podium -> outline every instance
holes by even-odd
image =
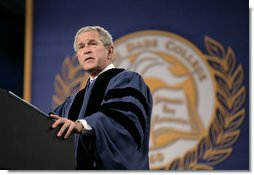
[[[75,162],[74,157],[74,138],[72,134],[67,140],[55,137],[59,128],[55,129],[50,128],[53,122],[48,116],[48,115],[32,105],[23,100],[11,92],[0,88],[0,169],[13,170],[74,170],[74,166]]]

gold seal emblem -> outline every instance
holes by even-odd
[[[178,35],[169,32],[153,30],[148,30],[133,33],[123,36],[115,41],[115,53],[113,62],[116,67],[120,67],[138,72],[144,79],[151,90],[153,97],[153,111],[151,121],[151,125],[149,157],[151,169],[213,169],[213,166],[223,161],[231,154],[233,145],[238,138],[240,133],[239,127],[243,120],[245,112],[243,106],[245,99],[245,89],[243,85],[243,70],[241,65],[237,66],[234,51],[230,48],[226,51],[222,45],[209,37],[205,37],[205,44],[208,54],[203,53],[192,43],[186,39]],[[67,57],[62,67],[62,73],[57,75],[55,81],[55,89],[56,93],[53,97],[53,106],[57,106],[72,93],[82,88],[88,77],[81,69],[74,55],[72,58]]]

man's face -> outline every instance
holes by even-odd
[[[77,56],[80,64],[85,71],[86,71],[93,77],[97,76],[103,69],[111,63],[111,59],[113,52],[113,46],[111,46],[107,48],[105,47],[100,39],[99,33],[96,31],[90,31],[79,34],[79,35],[77,39]]]

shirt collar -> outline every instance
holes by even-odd
[[[97,79],[98,76],[104,72],[106,72],[108,70],[115,68],[115,67],[112,63],[110,64],[105,68],[95,77],[94,78],[90,77],[90,81],[92,81],[96,79]]]

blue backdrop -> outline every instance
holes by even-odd
[[[218,41],[224,45],[233,48],[237,58],[237,64],[242,64],[244,68],[244,84],[246,88],[246,94],[249,94],[249,10],[248,1],[230,0],[149,0],[130,0],[126,1],[110,0],[105,1],[97,0],[90,1],[86,0],[34,0],[33,52],[32,77],[32,82],[31,93],[32,103],[47,112],[52,110],[52,97],[54,93],[53,85],[55,77],[61,70],[61,66],[65,58],[74,54],[73,47],[73,38],[77,30],[82,27],[88,25],[99,25],[104,27],[111,32],[114,39],[118,38],[132,32],[151,29],[168,31],[179,35],[186,38],[200,48],[201,52],[206,52],[204,41],[204,37],[208,36]],[[229,158],[221,163],[214,166],[214,169],[220,170],[225,169],[236,170],[245,170],[249,169],[249,96],[247,95],[245,104],[246,114],[245,119],[240,128],[241,132],[240,137],[234,145],[232,153]]]

